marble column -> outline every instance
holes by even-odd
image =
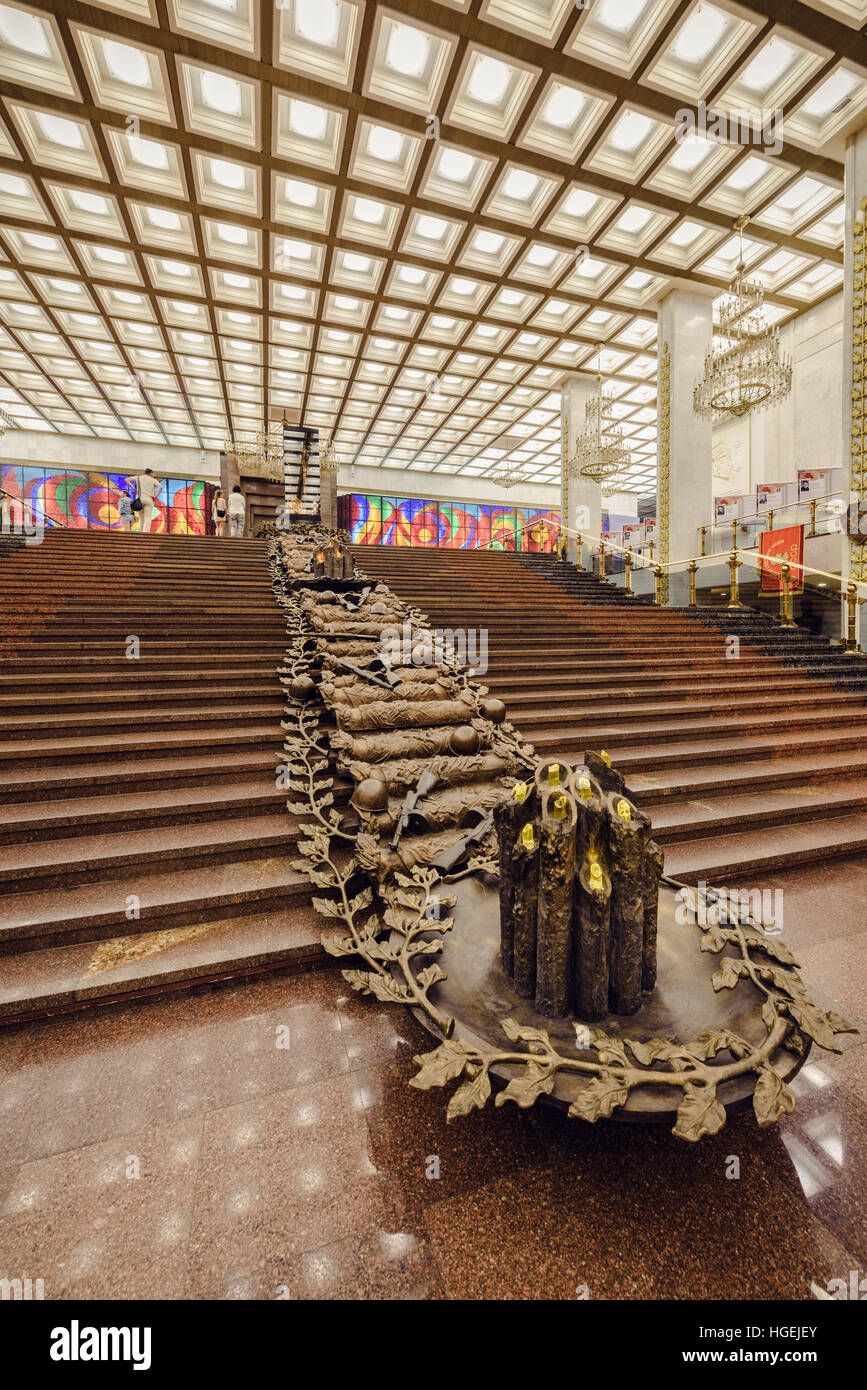
[[[867,389],[864,379],[867,356],[864,339],[867,298],[865,290],[865,249],[867,245],[867,131],[867,126],[848,137],[845,158],[844,283],[843,292],[843,489],[852,507],[867,512]],[[867,546],[860,546],[845,538],[842,543],[841,572],[845,586],[850,580],[867,582]],[[861,605],[856,609],[856,633],[860,647],[864,647]],[[842,615],[844,633],[846,616],[844,607]],[[862,597],[867,591],[858,590]]]
[[[576,471],[569,472],[567,465],[575,449],[577,438],[584,431],[586,403],[596,389],[596,376],[573,375],[564,379],[561,391],[561,510],[564,526],[596,538],[601,535],[601,489],[599,484],[578,475]],[[574,562],[577,558],[574,537],[569,537],[567,557]],[[589,556],[585,547],[584,562],[589,568]]]
[[[677,284],[658,303],[658,437],[657,482],[658,557],[661,564],[689,559],[699,553],[698,528],[713,516],[712,425],[693,411],[693,392],[704,371],[705,355],[712,341],[712,291],[704,286]],[[682,604],[689,585],[684,572],[676,571],[673,582],[663,581],[664,600]]]

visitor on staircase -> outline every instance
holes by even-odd
[[[244,497],[238,484],[235,484],[228,502],[228,508],[230,536],[235,537],[242,537],[244,533],[245,510],[246,506]]]
[[[155,497],[161,490],[161,483],[155,478],[151,469],[147,469],[144,474],[139,475],[136,480],[137,498],[141,505],[133,510],[140,510],[140,533],[149,533],[155,510]]]
[[[227,516],[227,504],[225,496],[222,489],[217,488],[212,506],[212,518],[215,528],[215,533],[217,537],[223,537],[225,532],[225,528]]]
[[[120,529],[127,532],[131,530],[134,518],[134,514],[131,500],[127,493],[122,491],[119,497],[118,510]]]

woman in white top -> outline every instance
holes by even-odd
[[[212,518],[215,528],[215,532],[218,537],[223,537],[225,530],[227,515],[227,502],[222,490],[218,488],[215,494],[212,506]]]
[[[244,533],[245,511],[245,500],[239,485],[235,484],[228,500],[228,513],[230,533],[231,537],[242,537]]]

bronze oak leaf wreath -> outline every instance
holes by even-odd
[[[599,1028],[584,1028],[573,1053],[557,1048],[544,1029],[525,1027],[508,1017],[500,1023],[508,1046],[498,1049],[455,1037],[455,1021],[439,1008],[431,993],[445,975],[437,959],[455,919],[438,915],[456,902],[438,888],[449,881],[432,868],[416,865],[410,873],[384,872],[369,817],[348,830],[334,804],[332,751],[324,701],[294,699],[289,687],[316,664],[309,618],[302,609],[296,576],[286,566],[278,534],[269,537],[269,561],[274,588],[287,620],[287,645],[279,676],[285,692],[283,771],[292,794],[286,807],[300,821],[299,857],[292,862],[320,893],[312,899],[317,911],[341,930],[322,939],[327,953],[357,962],[341,972],[353,989],[380,1001],[423,1011],[443,1038],[435,1048],[414,1058],[419,1070],[409,1084],[422,1091],[460,1081],[447,1104],[448,1121],[485,1106],[493,1093],[492,1069],[511,1068],[511,1079],[497,1090],[493,1102],[527,1108],[553,1090],[558,1073],[576,1073],[587,1079],[567,1113],[590,1122],[611,1116],[636,1086],[671,1087],[681,1091],[673,1133],[693,1143],[725,1124],[725,1110],[717,1094],[720,1084],[744,1073],[757,1073],[752,1104],[759,1126],[768,1126],[795,1108],[795,1096],[772,1061],[780,1047],[801,1056],[807,1036],[822,1048],[839,1053],[834,1035],[858,1031],[849,1022],[813,1002],[786,947],[740,919],[705,926],[696,918],[697,948],[721,957],[712,979],[713,990],[733,989],[747,979],[765,996],[761,1011],[766,1035],[756,1044],[727,1030],[705,1029],[687,1046],[658,1037],[642,1041],[612,1037]],[[496,859],[486,850],[472,858],[463,873],[497,873]],[[501,725],[497,736],[519,753],[528,749],[510,725]],[[298,537],[298,546],[313,546],[334,534],[309,528]],[[390,595],[388,600],[414,622],[427,623],[425,616]],[[464,689],[477,693],[484,690],[461,672]]]

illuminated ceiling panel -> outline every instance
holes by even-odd
[[[522,462],[539,482],[559,475],[558,390],[565,373],[595,370],[598,343],[633,456],[632,485],[654,488],[656,303],[675,276],[724,289],[733,267],[732,219],[745,209],[754,217],[745,242],[751,268],[764,282],[772,315],[781,322],[838,290],[842,273],[842,140],[867,104],[867,44],[855,31],[867,20],[861,0],[816,0],[809,34],[782,27],[766,3],[754,9],[726,0],[538,0],[392,0],[164,0],[70,0],[61,7],[0,0],[0,402],[22,425],[70,433],[221,448],[229,434],[286,413],[329,432],[345,460],[477,477],[503,457]],[[703,97],[727,110],[783,106],[785,146],[771,150],[678,120]]]

